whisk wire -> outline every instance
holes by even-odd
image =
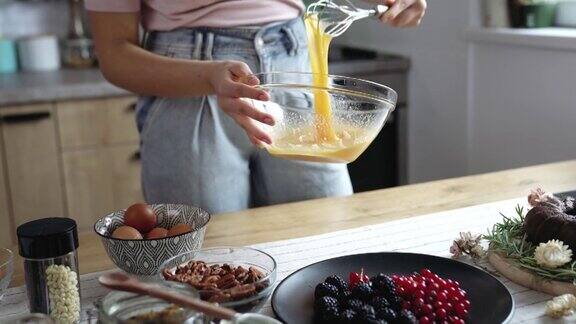
[[[378,15],[384,12],[388,8],[384,6],[378,6],[373,9],[364,9],[356,7],[350,0],[340,0],[339,4],[332,0],[320,0],[308,6],[307,10],[307,14],[317,16],[319,28],[324,27],[324,32],[330,36],[335,37],[339,36],[347,30],[355,21],[369,17]]]

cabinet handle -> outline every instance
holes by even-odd
[[[127,110],[128,113],[135,112],[136,110],[136,106],[137,104],[135,103],[130,104],[128,105],[126,110]]]
[[[141,157],[141,154],[139,150],[135,152],[134,152],[130,158],[130,160],[136,162],[136,161],[140,161]]]
[[[51,113],[46,111],[44,112],[34,112],[30,113],[18,114],[8,115],[2,116],[0,120],[5,123],[20,123],[36,121],[49,118],[51,115]]]

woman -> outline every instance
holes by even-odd
[[[267,100],[269,94],[253,87],[259,81],[255,78],[245,78],[253,73],[273,71],[309,71],[305,29],[301,17],[305,6],[298,0],[86,0],[97,53],[103,75],[113,84],[141,95],[137,108],[137,122],[141,138],[142,182],[145,199],[150,203],[180,203],[198,206],[212,213],[230,212],[251,207],[322,197],[347,195],[353,192],[345,165],[297,162],[274,158],[257,147],[271,142],[270,137],[258,127],[257,123],[274,124],[273,116],[252,107],[240,98]],[[381,20],[393,26],[405,27],[418,25],[425,12],[426,0],[389,0],[386,4],[391,7]],[[148,33],[142,48],[139,44],[139,23]]]

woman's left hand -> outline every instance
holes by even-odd
[[[426,0],[385,0],[378,2],[382,2],[390,8],[379,18],[382,22],[395,27],[414,27],[419,25],[425,13],[427,6]]]

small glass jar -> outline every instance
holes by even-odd
[[[68,218],[45,218],[26,223],[18,227],[17,232],[20,254],[24,260],[24,267],[30,312],[47,314],[56,322],[61,324],[70,323],[79,323],[81,313],[79,272],[77,251],[78,245],[78,239],[76,222]]]
[[[149,324],[154,323],[177,324],[201,324],[206,323],[205,318],[202,314],[189,309],[185,309],[175,306],[168,302],[148,296],[143,296],[127,292],[113,291],[95,303],[95,305],[98,310],[98,323],[105,324],[135,324],[144,323]],[[197,293],[188,289],[180,289],[173,287],[180,292],[191,296],[192,297],[199,298]],[[145,315],[146,319],[141,318]]]

